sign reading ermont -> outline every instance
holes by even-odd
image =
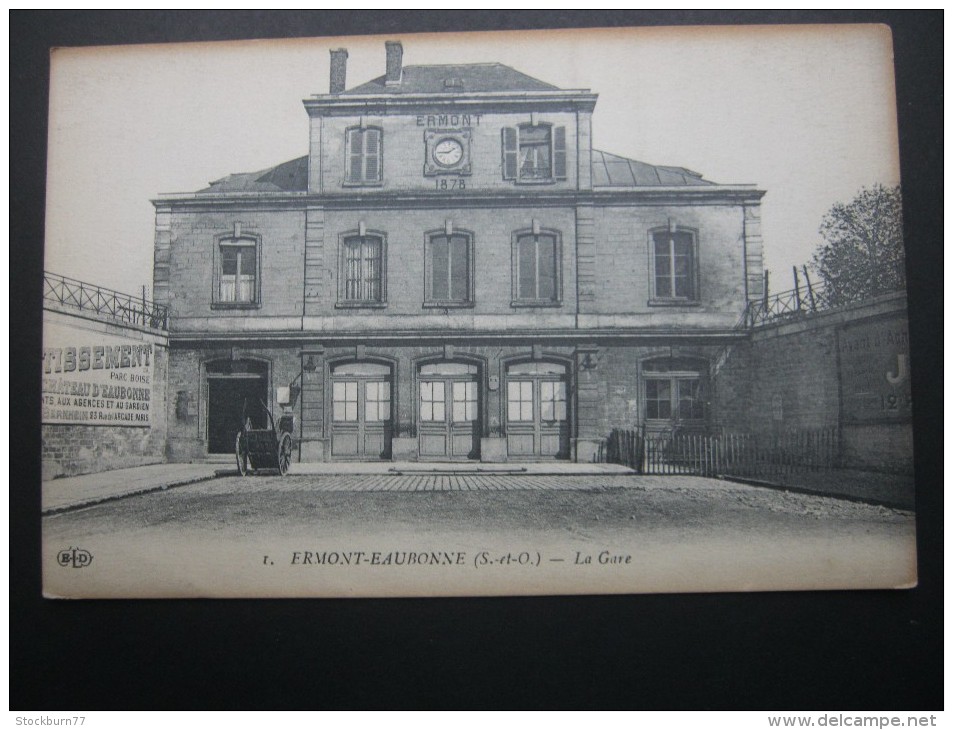
[[[110,334],[102,334],[81,329],[72,329],[48,323],[44,330],[44,347],[42,355],[42,423],[147,427],[152,425],[151,409],[153,376],[153,344]]]
[[[905,316],[872,322],[845,326],[839,336],[839,350],[842,388],[843,414],[845,422],[865,422],[910,419],[912,408],[911,389],[909,373],[909,346],[907,322]]]

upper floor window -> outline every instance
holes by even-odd
[[[345,305],[369,305],[380,304],[384,302],[385,249],[383,236],[378,235],[356,235],[345,237],[341,242],[339,303]]]
[[[454,231],[450,234],[442,233],[429,235],[426,240],[425,269],[426,304],[440,306],[463,306],[472,303],[472,236],[464,232]]]
[[[566,139],[565,127],[541,123],[538,124],[523,124],[516,127],[506,127],[502,129],[503,177],[521,182],[550,182],[567,177]]]
[[[259,241],[257,237],[239,235],[218,237],[216,244],[215,283],[215,299],[213,304],[228,307],[257,306],[259,299]]]
[[[670,229],[653,232],[651,249],[653,290],[652,299],[661,302],[691,302],[697,300],[696,240],[693,232],[682,229]]]
[[[513,251],[513,304],[534,306],[557,305],[560,300],[560,248],[558,235],[554,232],[542,231],[538,233],[527,232],[517,233],[514,238]]]
[[[382,166],[382,129],[375,127],[354,127],[348,129],[346,133],[346,144],[348,153],[346,182],[352,184],[377,184],[381,182]]]

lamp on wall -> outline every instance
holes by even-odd
[[[596,369],[599,363],[598,354],[598,348],[592,347],[581,347],[577,349],[578,366],[581,371],[591,371]]]
[[[317,364],[313,354],[309,354],[302,366],[305,371],[312,373],[317,369]]]

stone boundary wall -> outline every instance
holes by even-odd
[[[713,425],[727,431],[766,434],[839,425],[841,436],[841,467],[886,472],[913,473],[913,443],[910,394],[908,329],[905,293],[898,293],[806,318],[756,328],[749,341],[728,348],[714,366],[712,397]],[[864,348],[857,358],[855,347]]]
[[[62,362],[51,361],[50,373],[46,373],[47,349],[62,349],[63,344],[51,337],[52,333],[68,331],[75,343],[124,342],[151,346],[151,366],[149,374],[148,425],[93,425],[87,422],[50,423],[59,396],[44,392],[41,396],[44,415],[41,428],[42,444],[42,477],[44,481],[56,478],[164,462],[166,458],[168,347],[166,333],[143,327],[118,323],[94,313],[69,309],[52,304],[44,309],[44,354],[40,366],[43,370],[43,378],[80,381],[79,365],[67,366]],[[63,393],[72,403],[65,408],[73,409],[74,395]],[[117,379],[117,384],[127,384]]]

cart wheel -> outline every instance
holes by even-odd
[[[278,465],[279,471],[282,476],[286,475],[290,467],[292,460],[292,454],[293,448],[291,436],[287,433],[283,433],[279,441],[278,450]]]
[[[246,476],[248,472],[248,453],[246,443],[243,432],[239,431],[236,438],[236,444],[235,448],[237,467],[240,476]]]

